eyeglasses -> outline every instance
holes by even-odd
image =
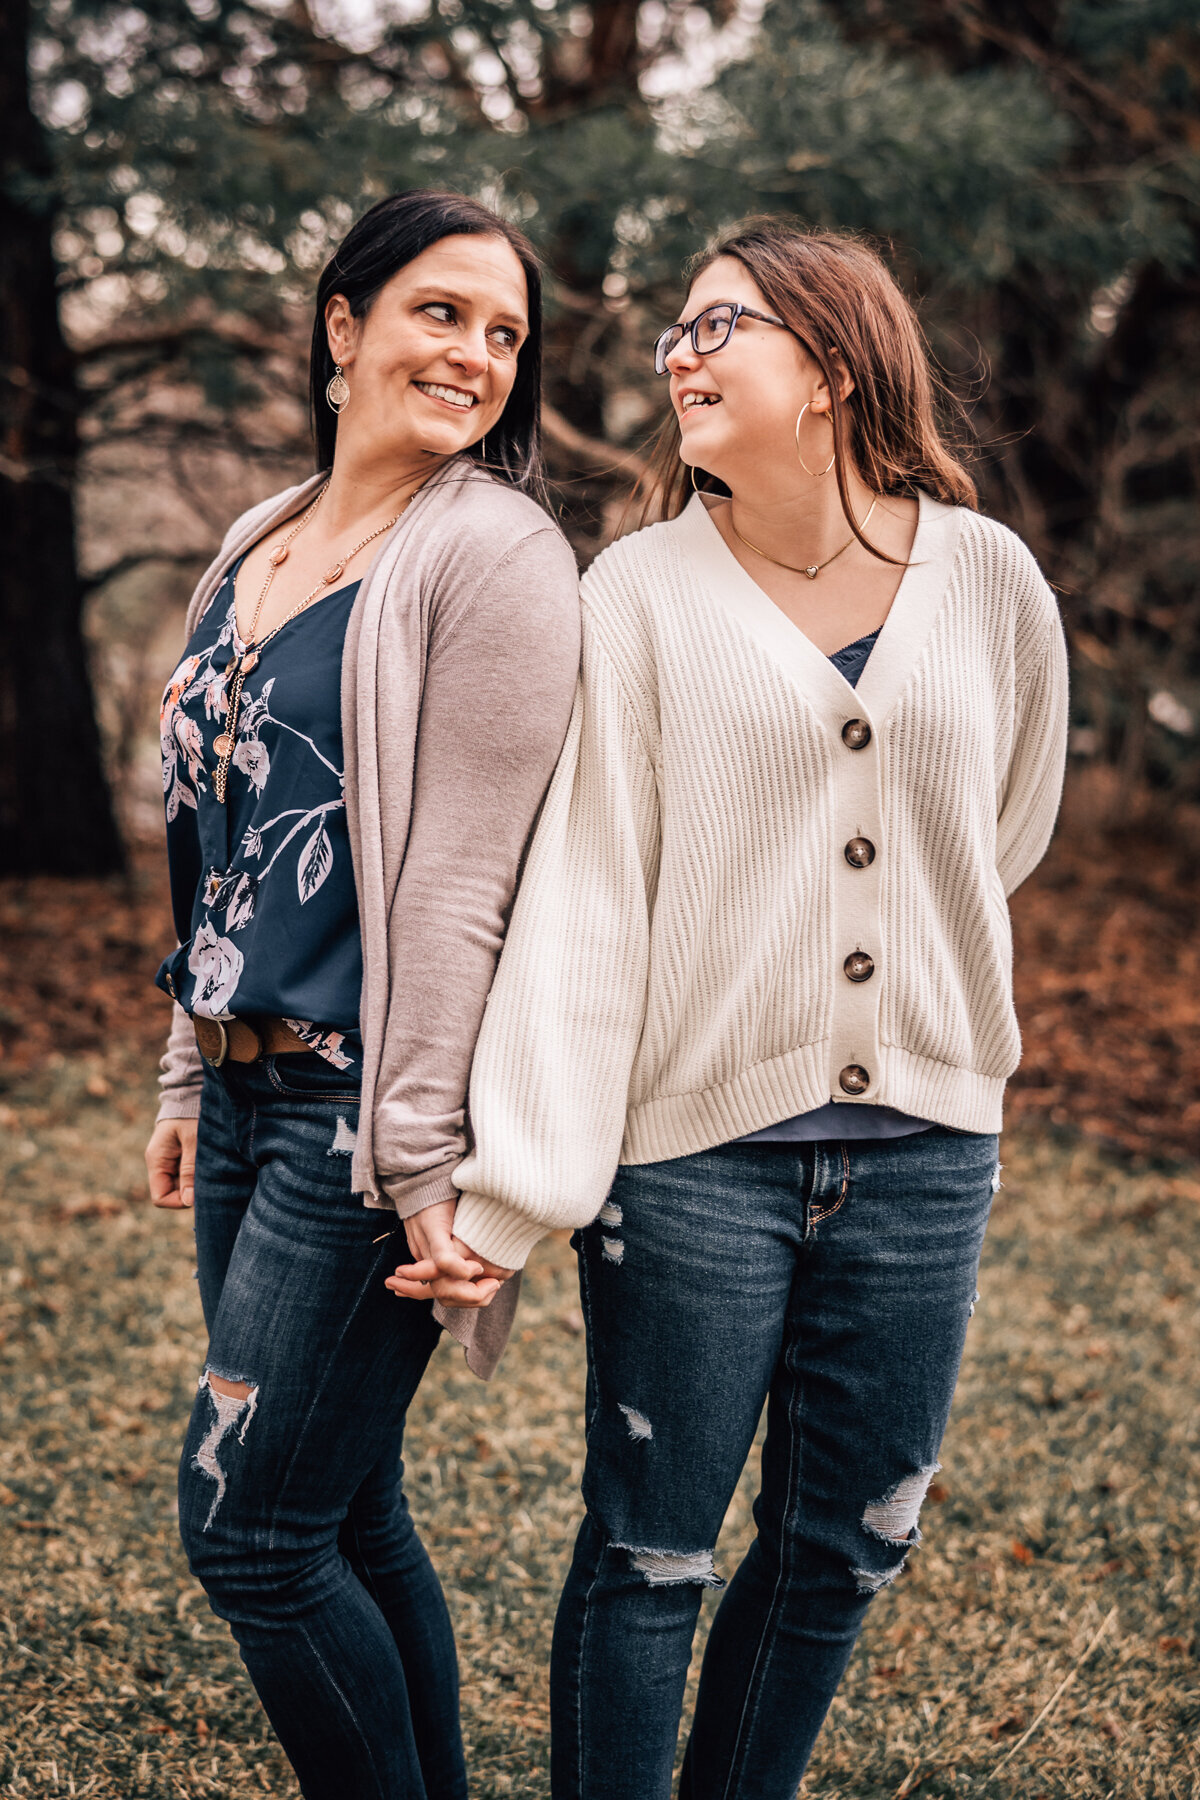
[[[715,304],[703,310],[692,321],[673,324],[659,336],[654,345],[654,371],[660,376],[668,373],[667,359],[687,333],[697,355],[708,355],[720,350],[727,344],[740,317],[744,316],[787,329],[784,321],[776,316],[764,314],[742,304],[725,302]]]

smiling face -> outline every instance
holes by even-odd
[[[422,453],[448,457],[479,441],[500,419],[516,379],[519,351],[529,333],[527,285],[523,268],[512,247],[500,237],[458,234],[441,239],[404,266],[384,285],[363,317],[355,319],[344,296],[334,295],[325,311],[330,353],[344,371],[352,399],[338,425],[338,447],[402,457]]]
[[[687,334],[667,358],[671,400],[680,425],[682,461],[721,478],[736,493],[750,483],[803,480],[796,461],[795,419],[807,401],[811,413],[828,417],[831,399],[819,366],[790,331],[742,315],[725,347],[708,355],[697,355]],[[718,257],[697,276],[680,317],[690,321],[705,308],[719,302],[739,302],[760,312],[775,312],[743,264],[734,257]],[[818,450],[830,442],[829,431],[814,423],[810,441]]]

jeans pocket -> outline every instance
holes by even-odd
[[[344,1071],[337,1068],[315,1051],[267,1056],[263,1065],[269,1081],[277,1092],[291,1098],[348,1105],[360,1103],[362,1086]]]

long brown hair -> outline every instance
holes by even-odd
[[[754,217],[731,228],[690,261],[684,273],[689,284],[719,257],[734,257],[749,271],[768,306],[785,322],[823,372],[832,397],[834,469],[843,509],[856,537],[876,556],[892,561],[868,542],[855,523],[849,500],[847,467],[852,464],[874,494],[911,496],[922,489],[942,502],[978,508],[976,486],[938,419],[938,402],[948,403],[962,423],[966,415],[935,376],[915,311],[881,257],[858,237],[830,231],[809,232],[783,218]],[[691,495],[692,473],[680,458],[678,423],[673,411],[656,436],[641,489],[640,523],[676,517]],[[843,401],[839,391],[842,372],[850,374],[854,391]]]

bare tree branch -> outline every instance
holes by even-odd
[[[559,449],[599,471],[625,474],[640,480],[649,476],[649,466],[637,452],[625,450],[588,436],[581,432],[551,405],[543,405],[542,422],[546,438]]]
[[[158,549],[127,554],[103,569],[82,577],[81,584],[85,592],[90,592],[140,567],[150,564],[162,564],[194,567],[205,563],[207,553],[202,550],[177,550]]]

